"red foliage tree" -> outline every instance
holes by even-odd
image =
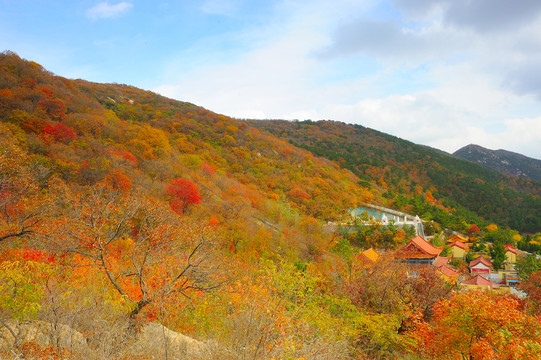
[[[175,179],[170,182],[167,188],[166,192],[170,199],[170,204],[172,209],[179,214],[183,214],[189,206],[195,204],[199,204],[201,200],[200,194],[196,184],[191,181],[184,179]]]
[[[131,152],[123,150],[116,150],[118,151],[114,151],[113,154],[114,155],[123,159],[127,161],[133,165],[133,166],[137,166],[138,162],[136,157]]]
[[[61,123],[59,123],[52,125],[48,124],[43,127],[42,133],[50,135],[55,139],[55,141],[67,142],[76,138],[77,136],[73,129]]]
[[[204,174],[209,175],[214,175],[216,171],[216,168],[206,162],[205,161],[202,165],[202,170]]]
[[[434,359],[538,359],[538,345],[541,340],[541,324],[540,319],[529,315],[524,312],[518,299],[510,296],[500,296],[484,291],[456,293],[450,300],[442,299],[434,307],[434,316],[431,323],[421,323],[415,326],[414,333],[419,342],[414,347],[425,358]]]
[[[528,278],[520,284],[520,288],[528,294],[528,298],[526,299],[526,303],[530,311],[537,315],[541,315],[541,271],[537,271],[532,273]]]
[[[38,249],[32,248],[25,248],[22,254],[22,258],[26,260],[47,263],[54,263],[55,259],[54,255],[50,254],[47,253]]]
[[[22,121],[21,127],[25,132],[37,134],[42,133],[44,127],[48,125],[48,122],[42,119],[34,118],[30,118]]]
[[[113,168],[106,177],[106,184],[115,190],[123,191],[127,191],[132,188],[132,183],[130,179],[123,173],[119,170]]]
[[[305,190],[300,187],[296,186],[298,187],[295,187],[289,191],[289,194],[294,200],[299,201],[306,200],[310,200],[310,196]]]
[[[471,236],[471,235],[478,234],[480,231],[479,227],[475,224],[473,224],[467,229],[467,233]]]
[[[45,93],[47,97],[52,99],[53,95],[52,91],[48,88],[46,87],[42,87],[38,89],[40,90],[44,93]]]
[[[51,118],[56,119],[61,119],[65,116],[66,112],[66,107],[64,102],[59,99],[55,99],[49,98],[44,100],[39,101],[37,105],[47,113]]]

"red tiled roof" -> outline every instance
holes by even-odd
[[[414,244],[418,249],[425,253],[429,255],[438,256],[441,252],[443,249],[443,247],[436,247],[431,244],[419,236],[416,236],[409,242]]]
[[[463,243],[463,242],[456,240],[458,241],[455,241],[449,244],[450,247],[456,246],[464,250],[468,249],[467,248],[466,244]]]
[[[493,285],[492,282],[479,275],[476,275],[475,277],[469,280],[463,282],[464,285],[470,285],[489,286],[491,289]]]
[[[511,252],[515,254],[517,254],[517,250],[514,248],[512,244],[505,244],[504,246],[505,250]]]
[[[443,257],[439,256],[433,261],[433,265],[437,268],[438,268],[447,264],[449,260],[449,257]]]
[[[490,268],[492,268],[492,263],[487,259],[482,256],[479,257],[475,259],[470,262],[469,267],[471,268],[480,263],[481,263]]]
[[[446,265],[444,265],[440,267],[439,266],[438,270],[447,276],[457,276],[459,275],[459,271],[457,271],[451,268]]]

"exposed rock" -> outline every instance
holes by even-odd
[[[66,349],[74,353],[85,353],[89,350],[86,341],[83,335],[67,325],[61,324],[55,324],[39,321],[30,321],[6,320],[3,325],[0,325],[0,351],[8,351],[15,350],[17,345],[21,345],[28,342],[33,342],[43,348],[50,346]]]
[[[203,359],[208,358],[208,347],[202,342],[171,330],[157,323],[149,323],[143,327],[139,336],[131,351],[135,355],[150,355],[160,359]]]
[[[9,320],[4,321],[4,325],[0,324],[0,353],[18,352],[17,347],[30,342],[37,344],[42,348],[53,347],[67,350],[71,353],[81,356],[89,356],[95,352],[90,348],[84,335],[65,324],[54,324],[41,321],[27,321]],[[149,323],[142,328],[134,343],[130,344],[124,349],[117,349],[134,357],[140,356],[158,359],[178,359],[195,360],[210,359],[210,352],[206,344],[184,335],[173,331],[157,323]]]

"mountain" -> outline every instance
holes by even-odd
[[[537,232],[541,227],[541,184],[537,181],[508,176],[465,160],[460,159],[441,151],[418,145],[402,139],[361,126],[331,121],[299,121],[262,120],[247,122],[252,126],[265,130],[315,154],[336,161],[344,168],[350,170],[361,179],[360,184],[382,194],[387,206],[421,215],[425,218],[433,219],[441,224],[459,228],[462,221],[490,221],[528,232]]]
[[[220,224],[223,234],[233,251],[275,252],[310,260],[324,253],[328,235],[320,230],[325,222],[340,221],[349,216],[349,209],[360,203],[377,199],[379,195],[358,184],[359,178],[351,172],[341,170],[335,162],[322,158],[236,119],[221,115],[192,104],[171,99],[127,85],[93,83],[82,80],[72,80],[53,75],[35,62],[23,60],[13,53],[0,53],[0,123],[3,133],[51,178],[58,178],[68,186],[90,188],[105,184],[131,184],[129,188],[153,196],[156,202],[168,202],[171,197],[167,187],[180,179],[195,184],[201,196],[197,206],[190,206],[185,213],[202,221]],[[304,232],[305,226],[313,230]]]
[[[1,88],[0,119],[24,140],[25,149],[67,182],[88,185],[99,183],[117,171],[162,197],[158,190],[176,178],[183,177],[206,189],[208,206],[201,206],[209,217],[218,204],[228,203],[231,192],[244,195],[247,219],[258,218],[277,221],[281,217],[268,209],[268,202],[287,204],[302,214],[326,221],[336,221],[348,215],[348,209],[364,202],[372,202],[419,214],[445,225],[458,229],[467,223],[495,223],[526,232],[541,231],[540,199],[541,189],[538,182],[506,176],[467,161],[361,126],[333,122],[241,121],[217,114],[190,103],[173,100],[128,85],[91,83],[83,80],[71,80],[52,75],[35,62],[23,60],[11,53],[4,53],[0,59]],[[132,166],[126,166],[125,159],[133,159]],[[217,172],[221,177],[208,176],[209,172]],[[229,218],[225,211],[218,216]]]
[[[479,164],[505,174],[521,177],[538,181],[541,181],[541,160],[534,159],[520,154],[504,150],[491,150],[474,144],[470,144],[460,149],[453,153],[454,156]]]
[[[40,65],[9,52],[0,53],[0,325],[0,358],[10,358],[15,351],[26,358],[112,359],[186,357],[201,359],[341,359],[440,358],[449,352],[449,345],[418,353],[437,342],[433,335],[465,337],[454,330],[460,327],[439,310],[474,304],[474,313],[503,314],[514,320],[508,331],[503,319],[491,317],[487,327],[507,330],[519,349],[535,349],[541,330],[523,331],[537,324],[517,303],[512,317],[507,316],[511,302],[484,292],[452,294],[452,289],[433,266],[417,269],[420,276],[410,277],[405,264],[394,260],[393,253],[413,236],[411,227],[338,225],[349,219],[349,209],[363,203],[382,204],[422,215],[427,220],[425,233],[442,225],[453,230],[475,229],[505,243],[518,241],[519,233],[489,223],[530,231],[539,230],[539,182],[507,176],[482,166],[363,127],[334,122],[240,121],[185,102],[174,100],[127,85],[94,83],[55,76]],[[371,248],[380,255],[375,263],[362,255],[361,248]],[[520,342],[525,333],[537,334],[530,343]],[[145,339],[163,337],[149,348]],[[509,343],[494,335],[502,349]],[[43,340],[37,327],[50,334]],[[502,310],[493,303],[502,299]]]

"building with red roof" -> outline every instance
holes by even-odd
[[[412,264],[417,264],[428,265],[432,264],[439,255],[443,249],[443,247],[436,247],[431,244],[419,236],[415,236],[410,242],[400,249],[395,253],[395,257],[401,261],[405,263]]]
[[[469,265],[470,271],[473,274],[480,274],[487,275],[489,274],[491,269],[492,269],[492,265],[491,261],[482,256],[479,257],[471,261]]]
[[[444,265],[438,268],[438,270],[444,275],[449,278],[454,278],[456,282],[456,279],[460,273],[459,271],[453,269],[446,265]]]
[[[468,248],[468,246],[464,243],[460,241],[457,240],[447,245],[450,247],[453,255],[453,258],[461,258],[461,259],[465,257],[465,254]]]
[[[464,281],[462,284],[464,287],[472,289],[481,288],[489,290],[492,290],[493,286],[492,282],[479,275],[476,275],[475,277],[469,280]]]
[[[449,257],[445,257],[439,256],[433,261],[433,266],[437,268],[439,268],[444,265],[448,264],[449,260]]]
[[[506,258],[507,262],[514,263],[516,262],[517,251],[513,246],[512,244],[505,244],[504,247],[506,251]]]

